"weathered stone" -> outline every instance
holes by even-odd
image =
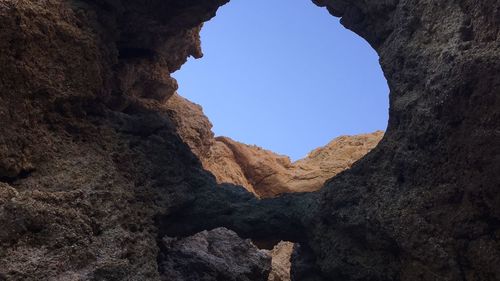
[[[198,280],[202,281],[221,280],[248,281],[266,281],[271,267],[271,258],[266,250],[259,250],[252,244],[250,240],[243,240],[237,236],[237,234],[225,228],[218,228],[210,231],[204,231],[189,237],[178,239],[167,237],[163,237],[163,242],[164,250],[159,263],[159,269],[162,274],[162,280],[172,280],[183,281]]]
[[[287,281],[291,280],[290,278],[291,262],[291,258],[294,246],[294,243],[281,241],[274,247],[270,253],[272,257],[272,269],[269,275],[268,281]]]
[[[386,1],[338,0],[317,0],[347,27],[366,39],[377,52],[391,91],[389,125],[383,139],[374,150],[347,170],[330,180],[321,191],[260,200],[237,188],[217,185],[177,134],[167,110],[160,101],[173,93],[175,86],[168,77],[191,55],[200,57],[198,26],[214,15],[217,7],[227,1],[181,0],[158,1],[7,0],[0,2],[0,153],[2,159],[0,180],[8,186],[0,206],[0,278],[10,280],[97,280],[102,279],[161,280],[158,263],[164,235],[187,236],[224,225],[246,238],[298,241],[310,254],[301,267],[315,269],[300,280],[499,280],[500,170],[499,96],[500,88],[500,4],[498,0],[471,1],[395,0]],[[123,71],[133,78],[120,80]],[[147,83],[134,79],[134,72]]]
[[[292,163],[288,156],[283,156],[257,146],[244,144],[233,140],[227,137],[215,137],[211,130],[212,125],[203,112],[201,107],[181,97],[176,94],[166,103],[177,131],[183,140],[200,159],[204,168],[212,173],[216,178],[218,183],[226,183],[240,185],[261,198],[270,198],[284,193],[317,191],[323,186],[326,180],[351,167],[353,163],[360,159],[376,146],[383,137],[383,132],[379,131],[369,134],[337,137],[325,146],[314,150],[305,158]]]

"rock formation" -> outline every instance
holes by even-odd
[[[190,237],[184,238],[179,240],[175,238],[164,237],[163,240],[164,249],[162,262],[159,266],[159,271],[165,273],[161,276],[163,280],[189,281],[194,280],[231,280],[254,281],[267,281],[270,269],[269,256],[265,250],[259,250],[248,240],[245,241],[238,237],[236,233],[224,228],[220,228],[209,231],[204,231]]]
[[[210,225],[230,225],[242,236],[290,237],[302,242],[303,254],[294,259],[294,264],[301,266],[291,270],[303,280],[498,280],[500,275],[497,265],[500,257],[498,236],[500,227],[499,160],[500,143],[499,124],[500,60],[499,33],[500,3],[494,0],[481,2],[465,0],[442,2],[424,0],[414,1],[367,1],[319,0],[315,3],[327,8],[332,15],[340,17],[344,25],[367,40],[377,52],[391,91],[389,125],[384,138],[376,148],[350,169],[330,180],[320,192],[301,195],[293,195],[252,202],[234,200],[226,210],[202,216],[210,207],[201,203],[189,213],[183,213],[183,219],[204,229]],[[272,204],[288,208],[286,215],[279,207],[268,210]],[[180,232],[178,223],[165,229]],[[226,214],[210,222],[206,218]],[[258,226],[265,221],[271,222],[265,228]],[[295,229],[290,225],[288,220],[295,220]],[[181,230],[189,233],[199,227]],[[277,220],[286,222],[277,227]],[[256,214],[264,216],[261,222]]]
[[[199,162],[175,133],[161,102],[174,94],[176,83],[168,74],[179,68],[189,55],[200,56],[198,31],[201,23],[215,15],[216,8],[226,1],[147,1],[73,1],[57,0],[35,1],[0,1],[0,226],[0,280],[161,280],[158,268],[162,237],[159,233],[155,219],[193,200],[197,189],[213,189],[216,184],[212,177],[201,169]]]
[[[283,193],[300,192],[309,192],[319,190],[324,184],[326,180],[351,167],[353,163],[360,159],[376,146],[383,136],[383,131],[378,131],[373,133],[354,136],[344,136],[336,138],[325,146],[314,150],[305,158],[292,163],[289,157],[280,155],[253,145],[247,145],[233,140],[227,137],[215,137],[211,129],[212,125],[203,112],[201,107],[175,94],[167,103],[170,115],[176,127],[177,131],[183,140],[201,160],[203,167],[214,175],[219,183],[229,183],[242,186],[251,192],[262,198],[271,198]]]
[[[290,281],[291,258],[293,251],[294,247],[294,243],[282,241],[276,245],[271,252],[272,260],[272,269],[269,275],[268,281]]]
[[[390,88],[390,112],[388,129],[378,146],[349,169],[336,176],[317,192],[288,194],[261,201],[240,188],[216,182],[177,134],[167,108],[161,103],[175,92],[176,82],[169,76],[191,55],[201,57],[198,32],[201,24],[212,17],[225,0],[153,0],[149,1],[95,0],[5,0],[0,2],[0,218],[0,280],[160,280],[166,273],[159,269],[168,260],[163,237],[187,237],[204,230],[226,227],[242,237],[271,241],[284,240],[301,243],[300,249],[292,261],[292,280],[405,280],[500,280],[500,173],[500,114],[500,21],[500,2],[496,0],[473,1],[397,0],[372,1],[350,0],[313,0],[318,5],[324,7],[346,27],[366,39],[377,52]]]
[[[227,137],[215,137],[211,130],[212,125],[208,118],[204,115],[202,107],[174,93],[166,104],[169,114],[175,125],[176,130],[184,142],[189,145],[194,154],[201,160],[204,168],[212,173],[216,178],[218,183],[228,183],[242,186],[250,192],[261,198],[271,198],[284,193],[317,191],[322,187],[325,181],[345,170],[375,147],[383,136],[383,132],[379,131],[374,133],[355,136],[343,136],[335,139],[323,147],[314,150],[307,157],[296,162],[292,163],[289,158],[261,148],[257,146],[244,144],[233,140]],[[290,281],[291,259],[294,243],[281,241],[270,252],[272,259],[272,268],[268,281]]]

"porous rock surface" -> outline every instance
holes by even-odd
[[[37,1],[0,1],[0,280],[160,280],[159,262],[161,239],[155,218],[193,200],[196,189],[213,188],[216,184],[211,175],[203,171],[197,159],[175,133],[162,102],[174,93],[177,84],[169,75],[181,66],[189,55],[200,57],[199,25],[214,15],[217,7],[226,1],[73,1],[51,0]]]
[[[271,198],[284,193],[317,191],[323,186],[326,180],[351,167],[353,163],[360,159],[375,147],[382,138],[384,133],[380,131],[368,134],[338,137],[323,147],[315,149],[304,158],[294,162],[287,157],[259,147],[238,142],[228,137],[215,137],[211,129],[212,125],[203,112],[201,107],[176,94],[167,101],[167,108],[179,134],[185,143],[190,146],[194,154],[198,156],[202,163],[204,168],[212,173],[219,183],[229,183],[242,186],[261,198]]]
[[[266,251],[257,249],[250,240],[242,240],[236,233],[224,228],[218,228],[210,231],[204,231],[189,237],[181,239],[171,238],[167,236],[163,238],[163,243],[164,249],[162,262],[159,266],[160,272],[163,272],[162,280],[190,281],[195,280],[220,280],[267,281],[270,269],[270,257]]]
[[[271,267],[271,271],[268,278],[268,281],[287,281],[291,280],[290,272],[291,266],[291,258],[294,248],[294,243],[283,241],[281,241],[274,247],[270,253],[272,258]]]
[[[212,125],[208,118],[204,115],[202,107],[180,96],[176,93],[166,103],[170,117],[183,141],[190,146],[192,151],[201,160],[203,167],[214,175],[219,183],[228,183],[242,186],[250,192],[261,198],[272,198],[284,193],[316,191],[320,189],[326,180],[349,168],[354,163],[375,147],[383,136],[383,132],[379,131],[374,133],[355,136],[343,136],[335,139],[325,146],[314,150],[305,158],[292,163],[289,158],[261,148],[254,145],[249,145],[235,141],[227,137],[215,137],[211,130]],[[294,243],[281,241],[270,252],[272,259],[272,269],[269,276],[269,281],[290,281],[291,259]]]
[[[241,235],[277,238],[301,242],[303,254],[295,258],[292,273],[302,280],[500,280],[500,271],[497,265],[500,259],[500,173],[500,134],[499,130],[500,118],[500,59],[500,2],[496,0],[482,1],[461,0],[455,1],[395,1],[317,0],[316,4],[327,8],[331,14],[341,18],[341,23],[367,40],[380,56],[380,62],[390,88],[390,114],[388,127],[384,137],[377,147],[350,169],[329,180],[319,192],[281,196],[273,199],[230,204],[227,211],[210,212],[210,205],[202,202],[182,214],[184,220],[192,219],[192,228],[174,223],[165,229],[176,232],[189,232],[212,225],[229,225]]]
[[[500,113],[500,2],[496,0],[464,0],[446,1],[424,0],[314,0],[340,19],[342,24],[367,40],[380,56],[380,62],[390,88],[390,113],[388,130],[377,147],[350,168],[327,182],[319,192],[297,193],[260,200],[238,187],[217,183],[178,135],[163,102],[175,92],[176,84],[169,74],[179,68],[188,55],[200,56],[199,25],[213,16],[223,0],[108,1],[104,0],[5,0],[0,2],[0,179],[0,280],[161,280],[163,273],[159,270],[164,258],[163,237],[187,237],[204,230],[225,227],[246,238],[300,242],[301,249],[292,261],[292,280],[500,280],[500,244]]]

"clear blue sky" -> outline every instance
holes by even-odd
[[[259,146],[289,156],[294,160],[304,157],[311,150],[324,145],[339,135],[364,133],[386,129],[388,116],[388,87],[380,67],[377,54],[362,38],[341,26],[339,22],[324,9],[317,7],[308,0],[233,0],[219,10],[217,16],[205,24],[201,34],[204,57],[198,60],[191,59],[173,75],[179,82],[179,94],[203,106],[205,112],[213,124],[215,134],[230,137],[238,141]]]

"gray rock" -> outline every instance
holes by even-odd
[[[177,240],[176,238],[164,237],[163,240],[164,250],[159,263],[159,269],[162,274],[162,280],[167,280],[188,281],[193,280],[208,281],[217,280],[250,281],[267,280],[271,266],[271,257],[267,251],[258,249],[248,240],[244,240],[238,237],[236,233],[224,228],[218,228],[213,230],[200,232],[192,236]]]

